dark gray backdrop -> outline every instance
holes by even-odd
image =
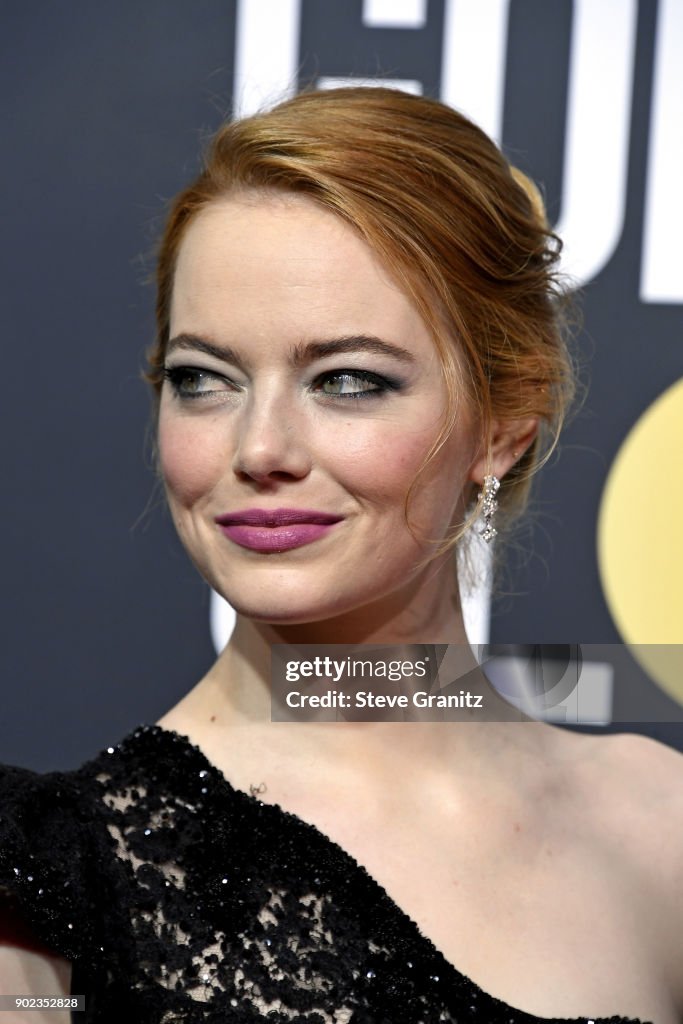
[[[195,173],[202,139],[232,108],[237,3],[226,0],[69,1],[4,0],[0,6],[3,237],[1,289],[5,384],[2,389],[3,497],[2,719],[0,726],[0,760],[42,769],[74,766],[142,721],[154,721],[200,677],[214,656],[208,625],[209,593],[182,553],[164,509],[145,443],[149,398],[140,377],[143,352],[152,335],[153,290],[143,283],[165,202]],[[583,411],[569,429],[560,458],[547,467],[539,484],[539,519],[525,543],[533,556],[513,562],[507,582],[516,595],[497,601],[491,637],[507,641],[612,643],[620,640],[603,598],[595,558],[595,519],[607,468],[630,426],[657,395],[681,376],[680,304],[642,301],[639,288],[657,1],[643,0],[637,5],[637,31],[624,231],[613,257],[586,289],[582,351],[590,366],[590,391]],[[570,36],[575,10],[570,0],[511,0],[506,48],[503,144],[516,163],[544,183],[551,217],[560,215]],[[363,25],[361,0],[302,0],[299,45],[300,81],[351,74],[419,79],[429,95],[440,95],[444,0],[429,0],[425,26],[411,30]],[[683,748],[682,727],[635,723],[631,726]]]

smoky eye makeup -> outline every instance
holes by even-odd
[[[340,368],[318,373],[307,387],[318,398],[344,402],[351,400],[377,400],[404,389],[404,382],[394,377],[372,371],[356,368]],[[242,387],[224,374],[198,366],[179,365],[164,367],[164,378],[171,390],[172,395],[181,400],[207,399],[240,391]]]
[[[403,382],[368,370],[331,370],[317,375],[310,386],[310,390],[317,396],[334,400],[377,399],[402,389]],[[196,367],[177,366],[164,368],[164,378],[168,383],[174,396],[181,399],[190,399],[214,397],[220,394],[228,394],[241,390],[238,385],[222,374]]]
[[[223,393],[229,393],[237,390],[237,385],[224,375],[199,367],[179,365],[164,368],[164,380],[168,382],[174,396],[183,399],[195,399]]]
[[[323,372],[317,375],[312,385],[312,389],[316,394],[326,397],[342,399],[374,399],[385,396],[389,393],[401,390],[404,383],[392,377],[361,369],[345,368]]]

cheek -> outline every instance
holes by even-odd
[[[439,536],[462,519],[465,511],[468,474],[473,455],[472,438],[466,425],[455,431],[426,465],[427,457],[440,433],[431,423],[427,429],[411,431],[398,428],[393,436],[385,436],[376,447],[373,458],[367,457],[363,475],[368,491],[385,510],[392,510],[401,523],[405,523],[405,503],[409,490],[408,520],[412,527],[430,537]]]
[[[160,416],[158,431],[159,462],[169,499],[181,507],[192,507],[213,489],[225,466],[226,456],[224,448],[212,440],[212,432],[206,430],[204,425],[201,430],[189,420],[168,417]]]
[[[392,504],[401,515],[406,494],[422,466],[436,435],[432,424],[424,428],[407,429],[406,424],[376,422],[361,430],[357,423],[348,423],[325,438],[324,448],[320,448],[320,457],[334,472],[339,483],[359,498],[370,504],[385,507]]]

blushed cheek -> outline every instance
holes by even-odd
[[[182,508],[191,508],[211,492],[220,474],[220,468],[225,458],[208,443],[205,434],[193,431],[187,423],[166,421],[162,418],[159,425],[158,439],[160,468],[170,500]]]
[[[467,470],[471,457],[471,441],[466,430],[458,431],[449,438],[432,460],[426,465],[427,456],[440,433],[431,421],[427,428],[381,433],[364,459],[360,454],[356,463],[356,482],[367,498],[386,513],[390,513],[397,524],[405,525],[405,500],[410,491],[408,511],[410,525],[425,537],[440,537],[463,516],[464,505],[462,492],[466,482]]]
[[[334,454],[333,471],[341,485],[361,500],[388,512],[393,507],[402,518],[405,496],[423,464],[434,438],[433,430],[408,432],[404,427],[396,425],[394,429],[370,431],[361,436],[351,433],[345,437],[343,432],[336,432],[331,441]]]

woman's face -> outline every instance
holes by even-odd
[[[207,206],[191,223],[180,248],[171,309],[171,328],[159,417],[160,460],[170,506],[181,539],[203,576],[239,613],[258,620],[282,624],[318,621],[349,612],[402,591],[413,594],[422,574],[434,575],[435,566],[418,567],[431,548],[420,538],[442,539],[464,512],[463,492],[470,477],[479,439],[465,403],[460,403],[457,425],[412,494],[409,511],[415,539],[403,516],[406,494],[440,430],[447,404],[442,368],[426,326],[411,301],[397,287],[368,246],[341,219],[304,198],[274,195],[231,198]],[[442,572],[452,571],[445,557],[438,564]]]

